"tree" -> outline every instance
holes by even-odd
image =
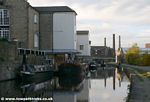
[[[142,62],[141,60],[142,64],[142,65],[146,66],[150,66],[150,54],[144,54],[142,57]]]
[[[134,65],[139,63],[140,56],[139,51],[140,53],[140,50],[137,44],[138,43],[136,43],[131,46],[133,47],[131,47],[127,50],[126,57],[126,62],[129,64],[134,64]]]

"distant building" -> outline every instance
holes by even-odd
[[[100,58],[113,57],[113,50],[114,52],[113,48],[108,47],[104,46],[91,46],[91,55],[94,59],[94,56],[96,58]]]
[[[90,46],[89,35],[89,31],[77,31],[77,49],[80,53],[79,56],[90,56]]]
[[[50,49],[57,50],[76,50],[76,41],[77,43],[76,36],[76,15],[77,15],[75,11],[70,8],[66,6],[55,6],[53,7],[35,7],[35,8],[40,14],[40,34],[41,32],[40,41],[40,49],[45,50],[52,50]]]
[[[146,43],[148,44],[145,44],[145,48],[150,48],[150,43]]]
[[[0,0],[0,38],[4,38],[10,40],[14,40],[19,42],[19,47],[39,49],[39,14],[33,7],[31,7],[27,1],[28,0]]]

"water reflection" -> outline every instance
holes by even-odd
[[[110,102],[111,99],[111,102],[125,102],[125,98],[127,97],[127,93],[128,93],[127,87],[129,84],[129,83],[125,74],[123,70],[118,68],[107,68],[103,69],[98,69],[96,72],[92,73],[91,74],[91,81],[90,98],[90,102]]]
[[[81,84],[79,90],[78,87],[80,86],[77,85],[76,89],[77,87],[78,91],[74,90],[67,90],[69,89],[65,90],[66,89],[60,90],[55,90],[53,94],[53,101],[56,102],[89,102],[89,80],[83,80],[82,83],[79,84]]]
[[[48,97],[52,97],[52,86],[51,85],[52,81],[50,80],[48,81],[47,81],[40,83],[35,83],[24,85],[20,87],[22,92],[22,97],[40,97],[44,98]]]
[[[129,83],[126,76],[123,71],[122,69],[118,69],[109,67],[111,68],[99,69],[96,70],[98,71],[89,72],[89,78],[77,77],[58,77],[58,76],[46,78],[41,80],[42,79],[39,79],[32,81],[25,82],[16,80],[3,82],[0,82],[0,97],[37,97],[50,98],[54,99],[50,102],[110,102],[111,99],[111,102],[123,102],[123,100],[127,95],[127,86]]]
[[[55,85],[54,90],[59,90],[64,91],[62,90],[67,91],[80,91],[83,85],[83,82],[82,82],[84,79],[80,77],[56,77],[55,80]]]

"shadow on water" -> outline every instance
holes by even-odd
[[[77,93],[79,93],[83,88],[83,84],[84,80],[83,77],[70,77],[64,76],[66,77],[60,76],[46,77],[40,76],[42,77],[35,80],[31,79],[26,80],[14,80],[2,82],[0,84],[0,97],[13,98],[15,97],[20,98],[30,97],[35,98],[51,98],[51,101],[48,102],[67,102],[65,101],[68,100],[75,100],[76,98]],[[72,98],[70,99],[70,95],[72,95]],[[75,102],[73,101],[67,101],[68,102]],[[67,93],[69,94],[64,94]]]
[[[29,97],[38,98],[36,97],[45,98],[51,98],[51,101],[48,102],[110,102],[110,98],[112,102],[123,102],[125,97],[127,97],[127,85],[129,85],[129,83],[123,70],[112,67],[107,67],[109,68],[99,68],[95,71],[89,72],[89,78],[80,77],[66,76],[56,76],[42,77],[35,80],[30,79],[23,81],[14,80],[10,81],[1,82],[0,85],[0,97],[19,97],[21,98],[25,97]]]

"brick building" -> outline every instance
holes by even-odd
[[[0,38],[4,38],[12,41],[16,41],[18,42],[18,46],[22,48],[36,49],[45,50],[53,50],[51,49],[70,51],[68,52],[77,50],[76,49],[77,38],[76,31],[76,17],[77,13],[73,10],[70,8],[66,6],[43,7],[33,7],[26,1],[28,0],[0,0]]]
[[[30,5],[27,1],[28,0],[0,0],[0,38],[5,38],[9,40],[15,40],[19,42],[19,46],[21,47],[28,48],[34,48],[38,49],[39,48],[38,44],[39,42],[38,38],[39,34],[39,13],[32,7]]]
[[[150,43],[146,43],[148,44],[145,44],[145,48],[150,48]]]
[[[104,46],[91,46],[91,55],[92,57],[101,58],[109,57],[113,57],[113,48],[108,47]]]

